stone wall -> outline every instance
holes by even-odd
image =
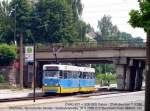
[[[13,66],[0,66],[0,75],[3,75],[6,81],[11,85],[16,86],[18,77],[19,75],[15,73],[17,73],[15,67]]]

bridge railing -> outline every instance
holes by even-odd
[[[104,40],[100,42],[82,42],[66,43],[43,43],[45,44],[37,43],[36,46],[38,48],[52,48],[56,47],[71,48],[122,48],[120,47],[130,48],[134,47],[135,48],[143,48],[147,45],[146,44],[145,42],[136,42],[130,41],[132,42],[128,41],[121,41],[117,40],[119,41],[114,40],[116,41],[112,40]]]

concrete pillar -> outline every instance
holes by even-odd
[[[134,91],[135,83],[136,71],[136,67],[134,66],[130,66],[130,81],[126,84],[129,84],[129,91]]]
[[[138,68],[136,74],[135,81],[135,85],[134,90],[139,91],[141,90],[142,84],[142,79],[143,69],[142,68]]]
[[[131,73],[130,72],[130,67],[128,66],[127,65],[126,72],[125,85],[125,90],[127,90],[128,91],[130,87],[130,79],[131,81],[130,76]]]
[[[136,70],[135,84],[134,90],[139,91],[141,90],[142,86],[143,74],[144,66],[145,66],[144,62],[139,62],[138,66]]]
[[[134,91],[135,83],[136,69],[136,67],[134,66],[127,66],[126,71],[125,85],[125,90],[130,91]]]
[[[125,84],[125,65],[117,65],[116,73],[117,75],[117,89],[120,90],[124,90]]]

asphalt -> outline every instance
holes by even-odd
[[[93,96],[85,98],[81,97],[77,97],[74,96],[70,97],[63,97],[58,99],[56,96],[56,98],[48,99],[36,100],[34,103],[33,100],[24,101],[10,102],[4,103],[0,103],[0,108],[1,110],[4,109],[13,107],[18,108],[16,107],[29,106],[39,105],[44,104],[57,103],[72,102],[86,100],[92,99],[93,98],[97,98],[97,96]],[[143,93],[145,91],[140,91],[138,92],[134,92],[126,93],[116,94],[106,95],[98,96],[99,100],[101,98],[107,98],[120,96],[124,96],[129,94],[130,95],[135,95],[139,93]]]

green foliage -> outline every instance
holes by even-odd
[[[111,21],[111,16],[108,16],[104,15],[102,19],[99,21],[98,22],[98,27],[101,34],[101,36],[105,38],[109,36],[112,30],[113,25]]]
[[[11,11],[10,18],[11,16],[12,20],[14,23],[16,30],[15,29],[16,33],[16,38],[19,42],[20,33],[23,33],[24,37],[24,41],[28,41],[28,42],[32,40],[31,38],[32,34],[31,32],[32,28],[32,17],[33,9],[31,4],[29,0],[12,0],[10,3],[10,7]]]
[[[113,64],[93,64],[92,67],[96,69],[96,74],[101,73],[115,73],[116,66]]]
[[[15,58],[16,60],[17,54],[16,46],[12,45],[2,44],[0,46],[0,64],[1,66],[6,65],[8,65],[12,63]]]
[[[98,74],[97,73],[96,78],[102,80],[106,80],[109,81],[107,80],[111,81],[116,80],[116,75],[114,74]]]
[[[117,40],[125,41],[129,44],[134,45],[132,44],[136,44],[136,42],[143,42],[143,39],[140,37],[134,37],[136,38],[132,37],[132,35],[130,34],[125,32],[121,32],[116,25],[113,25],[111,20],[111,16],[108,16],[104,15],[102,19],[99,22],[98,20],[98,24],[99,32],[101,36],[97,36],[96,40],[99,42],[100,41],[102,41],[102,39],[105,40],[115,40],[111,42],[116,42],[117,44]],[[136,11],[132,10],[130,14],[133,14],[133,17],[131,18],[135,18],[130,20],[130,21],[132,24],[140,22],[140,18],[138,18],[139,13],[137,12],[139,11]],[[134,20],[135,19],[137,20]]]
[[[3,2],[3,3],[0,7],[0,11],[2,11],[0,14],[0,42],[12,43],[13,40],[13,43],[16,39],[18,43],[19,41],[20,33],[23,33],[25,43],[33,43],[33,41],[40,43],[50,42],[53,43],[61,42],[65,43],[69,42],[71,43],[75,41],[84,41],[86,40],[85,36],[86,30],[86,24],[82,21],[80,19],[81,14],[83,9],[82,5],[81,0],[37,0],[36,2],[33,0],[13,0],[9,3],[10,2]]]
[[[5,83],[6,82],[4,76],[0,74],[0,83]]]
[[[143,0],[142,2],[141,0],[140,6],[140,10],[131,10],[129,14],[130,16],[129,22],[133,27],[137,27],[144,28],[145,31],[150,33],[150,18],[149,20],[150,16],[150,1],[148,0]]]
[[[98,73],[97,75],[96,73],[96,78],[99,84],[102,80],[105,84],[106,83],[109,81],[111,83],[116,83],[117,80],[116,75],[117,74],[110,74],[112,73],[106,74]]]
[[[12,43],[10,42],[14,41],[14,31],[15,27],[14,29],[14,24],[11,17],[10,16],[11,10],[10,9],[10,5],[8,1],[6,0],[2,0],[4,1],[0,1],[0,42]]]
[[[35,10],[34,19],[32,23],[33,29],[33,34],[37,42],[49,42],[54,43],[63,42],[63,43],[77,41],[82,37],[83,39],[85,35],[85,24],[84,22],[77,19],[75,21],[74,16],[77,14],[74,14],[74,10],[76,10],[73,5],[74,3],[64,0],[39,0],[39,1],[36,5]],[[77,7],[76,5],[75,7]]]
[[[129,23],[135,28],[136,27],[140,27],[141,19],[140,20],[140,15],[139,11],[135,10],[131,10],[131,12],[129,14],[131,18],[130,17]]]
[[[81,1],[82,0],[66,0],[70,6],[71,6],[73,11],[74,21],[79,20],[80,16],[82,15],[83,7]]]

